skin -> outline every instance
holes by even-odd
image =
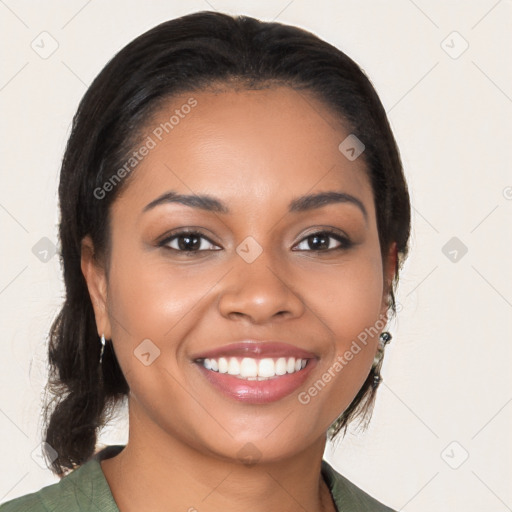
[[[308,94],[285,87],[254,91],[236,90],[194,92],[173,99],[147,124],[146,136],[193,95],[199,104],[144,158],[111,208],[111,258],[107,273],[88,236],[83,241],[82,266],[95,310],[98,333],[111,340],[129,387],[129,442],[121,454],[102,462],[102,468],[121,512],[144,510],[252,511],[297,510],[298,504],[308,511],[335,510],[320,470],[328,426],[354,399],[370,370],[379,336],[370,337],[367,344],[306,406],[298,400],[298,392],[306,390],[325,373],[363,331],[385,315],[396,255],[394,243],[384,268],[380,250],[373,196],[363,157],[350,162],[337,148],[349,133],[332,115],[327,107]],[[301,388],[275,403],[257,405],[240,403],[217,392],[202,375],[190,355],[236,341],[254,339],[283,341],[318,354],[318,363]],[[185,194],[210,194],[225,203],[231,213],[214,213],[176,203],[162,204],[143,213],[145,206],[170,190]],[[303,194],[340,190],[358,198],[366,209],[367,217],[352,203],[334,203],[305,212],[288,212],[288,203]],[[160,248],[158,241],[189,226],[205,235],[196,254],[179,253],[177,238]],[[329,226],[353,242],[353,246],[336,251],[341,242],[327,237],[331,248],[315,252],[307,237]],[[249,235],[262,247],[262,254],[250,264],[238,255],[236,247]],[[146,367],[133,353],[145,338],[158,347],[161,355]],[[255,452],[258,464],[245,465],[237,453],[244,447]]]

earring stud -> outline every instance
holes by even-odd
[[[384,345],[386,345],[391,341],[392,337],[390,333],[386,331],[385,331],[380,334],[379,339]]]

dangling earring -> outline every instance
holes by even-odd
[[[391,341],[392,337],[390,333],[385,331],[380,334],[379,339],[379,346],[374,358],[373,367],[376,367],[382,359],[383,358],[385,346]]]
[[[384,355],[385,346],[391,341],[392,337],[389,332],[384,331],[380,334],[379,339],[379,344],[378,349],[375,355],[373,364],[371,369],[375,371],[376,368],[382,360]],[[380,373],[376,373],[373,377],[372,387],[375,388],[379,385],[382,380]]]
[[[105,345],[105,337],[103,333],[102,334],[100,340],[102,346],[101,346],[99,363],[101,366]]]

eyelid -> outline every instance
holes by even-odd
[[[214,241],[211,237],[204,233],[205,228],[192,226],[182,227],[175,228],[169,231],[157,238],[156,243],[159,245],[164,243],[170,239],[182,234],[195,234],[199,235],[207,240],[212,244],[219,245],[218,243]]]
[[[350,240],[350,237],[342,230],[338,228],[331,226],[315,226],[306,231],[306,234],[302,234],[299,241],[302,241],[303,239],[316,234],[322,233],[326,233],[334,235],[345,238],[345,239]]]

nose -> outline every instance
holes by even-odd
[[[298,318],[303,314],[305,306],[292,283],[294,279],[290,277],[290,272],[285,272],[283,263],[277,265],[277,260],[270,257],[270,251],[264,251],[253,263],[248,263],[236,254],[234,258],[235,268],[230,272],[223,281],[224,287],[221,292],[218,304],[220,313],[226,318],[233,320],[244,318],[254,324],[264,324],[280,318]]]

